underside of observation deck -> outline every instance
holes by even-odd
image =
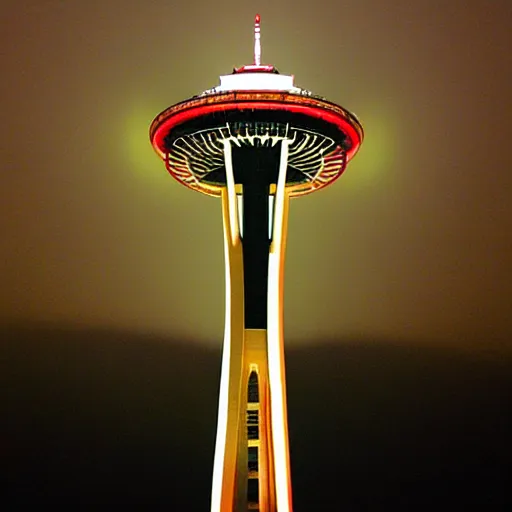
[[[226,173],[223,150],[225,141],[229,141],[234,148],[250,147],[265,151],[284,139],[289,142],[289,154],[286,172],[286,186],[291,197],[306,194],[330,184],[342,174],[349,160],[358,149],[363,137],[362,129],[355,116],[340,107],[322,99],[281,92],[233,92],[194,98],[174,106],[161,113],[152,124],[150,132],[153,145],[165,162],[168,170],[174,178],[190,188],[211,195],[220,196],[222,188],[226,186]],[[235,183],[240,186],[246,179],[246,170],[237,166],[235,170]],[[277,172],[267,175],[270,184],[277,183]],[[275,191],[271,186],[270,193]]]

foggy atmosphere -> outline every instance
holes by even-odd
[[[217,85],[219,77],[252,60],[252,24],[256,11],[262,16],[262,62],[294,76],[295,83],[356,113],[366,134],[360,151],[334,186],[290,203],[284,291],[285,346],[293,507],[296,512],[319,510],[449,509],[479,505],[486,510],[506,510],[512,504],[507,475],[511,455],[512,327],[512,158],[510,150],[512,100],[511,2],[398,0],[216,2],[27,0],[2,4],[1,62],[1,165],[0,352],[2,484],[8,511],[28,504],[209,510],[224,318],[224,260],[220,201],[185,189],[170,177],[148,141],[150,121],[165,108]]]

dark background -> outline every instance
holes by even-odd
[[[14,511],[22,504],[66,504],[70,508],[124,507],[208,510],[223,328],[224,288],[220,203],[182,188],[169,177],[148,143],[148,126],[155,115],[169,105],[218,84],[218,76],[251,60],[253,14],[262,14],[263,61],[295,75],[297,84],[355,111],[366,129],[365,143],[337,185],[291,204],[285,291],[285,320],[294,510],[445,509],[476,504],[486,510],[506,510],[512,499],[506,485],[510,459],[512,261],[511,54],[512,4],[507,0],[292,2],[153,2],[27,0],[1,3],[0,49],[0,134],[0,371],[1,399],[0,448],[4,502]]]
[[[3,331],[1,385],[7,399],[2,406],[2,457],[7,487],[7,500],[16,511],[19,504],[64,504],[73,509],[81,505],[94,509],[109,505],[144,509],[209,510],[220,361],[220,350],[175,340],[120,331],[28,326]],[[354,340],[319,344],[315,348],[297,347],[287,350],[287,373],[294,510],[450,510],[477,505],[486,510],[507,510],[510,503],[510,364],[441,349]]]

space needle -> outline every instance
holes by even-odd
[[[292,500],[288,432],[283,331],[283,280],[289,199],[313,192],[332,184],[344,171],[348,163],[358,150],[363,138],[362,126],[353,114],[341,107],[294,85],[294,76],[280,74],[275,67],[261,64],[260,16],[256,15],[254,27],[254,63],[234,69],[232,73],[220,77],[220,85],[166,109],[155,118],[150,127],[151,143],[172,176],[183,185],[199,192],[221,198],[224,233],[225,261],[225,324],[211,501],[211,512],[244,512],[250,510],[265,512],[292,512]]]

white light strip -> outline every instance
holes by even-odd
[[[227,440],[227,432],[229,401],[229,383],[231,359],[231,315],[232,311],[231,294],[231,247],[239,243],[239,226],[237,208],[237,200],[232,163],[231,140],[224,140],[224,159],[226,171],[226,187],[228,216],[223,211],[224,227],[225,271],[225,327],[221,374],[216,442],[212,483],[211,506],[211,512],[221,512],[223,484],[225,455]]]
[[[269,199],[269,207],[268,205],[269,211],[269,219],[268,230],[268,234],[270,241],[272,238],[273,224],[273,220],[274,200],[274,196],[270,194]]]
[[[289,141],[282,141],[279,173],[274,202],[273,233],[269,256],[268,289],[268,317],[267,332],[272,434],[275,468],[276,494],[277,511],[282,512],[291,512],[291,499],[286,404],[285,389],[283,332],[282,317],[282,289],[283,271],[281,258],[284,240],[283,239],[286,193],[286,174],[288,159]]]
[[[237,197],[238,215],[238,219],[240,234],[243,239],[243,195],[238,195]]]
[[[260,16],[258,13],[255,18],[254,37],[254,65],[259,66],[261,65],[261,52],[260,29]]]
[[[222,361],[219,397],[217,428],[213,471],[211,501],[211,512],[221,512],[221,505],[223,482],[225,452],[227,439],[228,407],[231,342],[231,281],[230,272],[229,227],[226,220],[224,226],[225,270],[225,326]]]
[[[237,207],[236,194],[232,160],[232,149],[230,140],[223,140],[224,152],[224,158],[226,173],[226,185],[228,197],[229,209],[229,232],[231,244],[234,245],[239,237],[239,229]]]
[[[292,91],[296,89],[293,84],[293,76],[254,72],[250,73],[246,73],[226,75],[220,76],[220,86],[216,87],[216,92],[239,90],[265,90]]]

